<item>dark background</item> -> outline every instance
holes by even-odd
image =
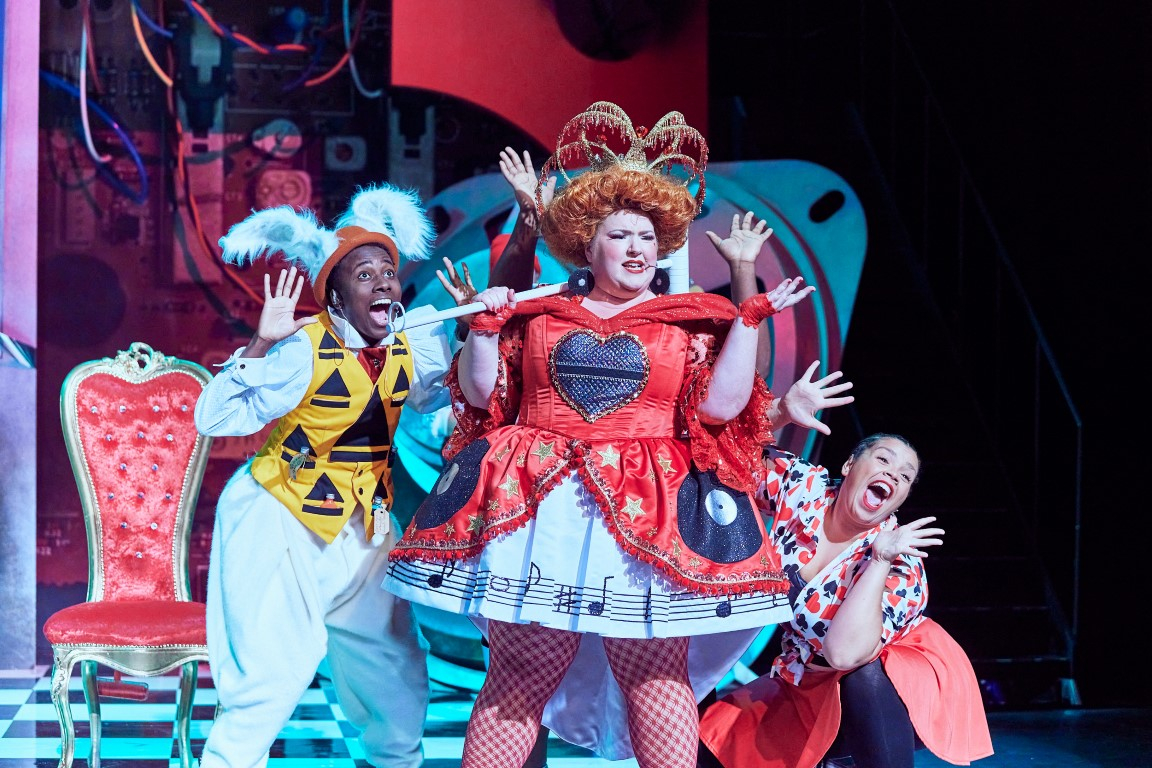
[[[1147,452],[1144,357],[1149,340],[1147,315],[1148,249],[1144,230],[1152,219],[1152,13],[1147,3],[1078,4],[1029,2],[899,3],[716,3],[711,6],[713,124],[710,139],[715,157],[800,157],[836,168],[859,190],[868,187],[841,130],[846,102],[854,97],[860,64],[856,35],[862,13],[882,14],[894,9],[989,211],[1081,415],[1084,441],[1082,607],[1079,676],[1089,704],[1148,703],[1148,668],[1137,649],[1144,647],[1143,608],[1147,582],[1144,546],[1149,529],[1143,477]],[[902,367],[916,336],[896,323],[869,334],[867,354],[860,349],[866,318],[855,315],[847,343],[846,372],[859,380],[862,365],[888,367],[914,382],[924,397],[910,406],[899,432],[924,438],[949,419],[950,402],[932,399],[941,371]],[[735,98],[757,131],[724,130]],[[837,468],[844,454],[827,442],[825,460]],[[861,291],[885,290],[867,268]],[[993,518],[984,522],[987,537],[997,537],[1002,527]],[[987,589],[1003,574],[985,573],[974,576]],[[838,413],[828,420],[840,433],[850,426]],[[858,400],[881,395],[857,386]],[[975,429],[968,449],[982,450]]]

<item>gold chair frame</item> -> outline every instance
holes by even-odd
[[[207,645],[131,646],[102,646],[86,644],[54,644],[51,695],[60,725],[62,746],[59,768],[71,768],[75,750],[74,724],[68,699],[68,686],[74,665],[80,663],[85,698],[89,714],[91,746],[90,768],[99,768],[101,724],[98,663],[130,676],[150,677],[165,673],[177,667],[181,668],[176,722],[181,768],[191,768],[190,725],[192,705],[197,684],[199,662],[208,660]],[[86,602],[104,601],[105,581],[100,506],[93,484],[92,469],[81,445],[77,409],[77,391],[84,380],[95,373],[110,374],[133,384],[176,373],[193,376],[204,387],[212,375],[200,364],[154,352],[149,345],[137,341],[115,357],[81,363],[68,374],[61,388],[61,417],[67,450],[81,499],[87,533],[89,570]],[[176,513],[173,560],[174,601],[191,601],[188,556],[192,520],[213,438],[198,434],[186,471]]]

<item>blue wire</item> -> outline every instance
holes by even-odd
[[[171,31],[159,26],[156,22],[147,15],[140,5],[139,0],[132,0],[132,3],[136,10],[139,18],[145,22],[146,26],[150,27],[156,33],[168,38],[172,38],[173,34]]]
[[[295,89],[304,83],[319,64],[323,52],[325,48],[326,42],[322,37],[315,45],[313,54],[299,77],[295,80],[282,87],[282,92],[286,93]],[[324,0],[322,8],[322,24],[325,25],[329,22],[329,0]]]
[[[128,151],[137,167],[141,181],[141,189],[136,193],[102,164],[96,167],[101,178],[115,190],[139,204],[146,203],[149,194],[148,177],[143,161],[132,140],[111,115],[94,102],[89,102],[89,108],[115,132]],[[69,94],[78,100],[80,96],[79,90],[76,86],[42,69],[39,76],[48,84]]]

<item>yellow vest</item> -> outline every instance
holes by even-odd
[[[324,311],[316,316],[320,322],[303,327],[313,346],[313,375],[305,396],[294,410],[283,416],[251,464],[251,475],[293,513],[304,525],[331,543],[358,507],[364,509],[366,536],[373,536],[371,508],[376,497],[389,508],[393,508],[391,469],[394,459],[392,439],[415,370],[405,334],[398,333],[375,385],[357,358],[332,329],[331,318]]]

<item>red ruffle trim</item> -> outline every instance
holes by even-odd
[[[486,545],[494,539],[519,529],[535,517],[540,501],[560,483],[563,478],[573,471],[583,486],[592,496],[612,536],[628,556],[652,566],[675,585],[698,594],[721,596],[757,593],[782,594],[788,590],[788,580],[782,570],[753,571],[745,578],[727,583],[694,578],[668,558],[636,546],[619,527],[610,511],[619,505],[607,496],[589,472],[584,461],[589,449],[578,441],[572,447],[572,459],[576,464],[552,473],[536,486],[526,501],[524,511],[516,516],[485,527],[484,531],[473,543],[449,548],[420,546],[417,533],[411,527],[403,539],[389,554],[389,559],[395,561],[421,560],[440,563],[471,558],[480,554]]]
[[[715,471],[719,479],[728,486],[753,493],[765,477],[761,450],[774,441],[768,413],[774,398],[761,377],[755,376],[749,402],[737,417],[722,425],[706,425],[699,420],[697,408],[706,399],[712,376],[712,368],[702,365],[689,376],[682,391],[682,399],[693,459],[698,469]]]
[[[487,544],[495,538],[519,529],[535,518],[539,503],[551,490],[555,488],[569,472],[559,471],[552,474],[537,486],[526,502],[524,511],[520,514],[490,526],[486,525],[485,530],[476,541],[463,547],[446,548],[424,547],[405,544],[409,536],[418,536],[411,524],[405,535],[389,554],[389,560],[398,561],[406,561],[417,559],[441,563],[450,561],[467,559],[479,555]]]
[[[766,294],[758,294],[743,301],[738,308],[740,318],[745,326],[754,328],[770,316],[776,314],[777,310]]]
[[[499,365],[496,384],[486,409],[478,408],[468,403],[460,389],[458,368],[459,354],[454,357],[445,381],[450,393],[456,425],[442,447],[441,454],[445,461],[449,461],[467,445],[494,429],[513,421],[519,409],[520,389],[510,386],[511,377],[509,371],[519,368],[524,319],[515,318],[510,324],[509,333],[503,333],[499,341]]]

